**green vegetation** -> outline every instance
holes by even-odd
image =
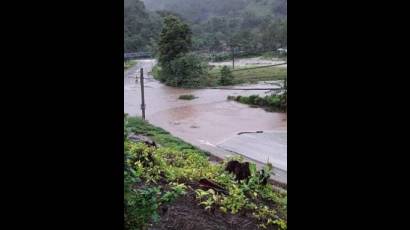
[[[212,52],[220,52],[229,49],[232,45],[238,48],[242,51],[251,52],[270,51],[280,47],[287,47],[287,0],[205,0],[199,1],[193,4],[191,0],[143,0],[149,10],[158,12],[163,14],[165,10],[169,14],[177,15],[185,20],[192,29],[193,35],[193,50],[206,50]]]
[[[130,133],[134,133],[144,135],[149,137],[159,144],[164,147],[168,147],[179,151],[194,150],[197,152],[201,152],[204,155],[208,155],[207,153],[202,151],[190,144],[185,142],[178,138],[173,136],[168,132],[158,127],[153,126],[139,118],[135,117],[129,117],[125,119],[125,132]]]
[[[188,25],[183,22],[178,18],[174,16],[167,16],[164,20],[164,26],[160,34],[159,47],[159,56],[158,60],[161,66],[165,66],[175,59],[182,56],[190,51],[192,41],[191,40],[191,31]]]
[[[230,69],[232,76],[232,84],[228,85],[233,85],[247,83],[256,83],[259,81],[266,81],[281,80],[287,77],[287,68],[279,67],[256,68],[256,69],[243,70],[237,71],[240,69],[246,67],[236,67],[234,72]],[[221,81],[222,74],[221,72],[224,67],[212,67],[208,72],[208,76],[201,78],[201,81],[199,81],[195,88],[208,87],[212,87],[216,86],[223,85]],[[155,79],[160,80],[160,74],[161,66],[155,65],[151,72]],[[245,68],[252,68],[252,66],[248,66]]]
[[[219,80],[219,84],[222,85],[232,85],[234,81],[234,76],[232,74],[231,70],[226,66],[224,66],[221,70],[221,76]]]
[[[274,52],[264,52],[261,57],[262,57],[262,59],[270,60],[274,58],[275,57],[273,53]]]
[[[143,2],[139,0],[124,0],[124,52],[150,51],[154,51],[157,43],[159,32],[161,31],[162,23],[162,19],[160,15],[156,13],[147,11],[145,7]]]
[[[161,67],[158,64],[154,66],[153,67],[149,73],[150,74],[154,77],[153,78],[160,81],[159,77],[160,78]]]
[[[226,51],[232,47],[237,47],[239,50],[251,53],[256,52],[270,51],[282,47],[287,47],[287,0],[203,0],[196,4],[192,4],[192,0],[124,0],[124,52],[147,51],[157,51],[157,46],[159,35],[164,23],[163,20],[165,16],[173,15],[183,19],[192,29],[192,46],[193,50],[206,50],[212,53]]]
[[[207,156],[193,148],[181,148],[185,143],[181,142],[177,144],[178,140],[167,141],[157,136],[171,136],[161,129],[152,126],[137,118],[125,118],[125,136],[130,132],[149,134],[155,140],[161,140],[162,148],[149,147],[142,143],[134,143],[125,138],[124,143],[125,167],[124,175],[125,179],[124,187],[125,217],[126,229],[144,229],[148,223],[154,222],[159,219],[158,209],[163,205],[172,202],[179,197],[183,197],[188,192],[194,192],[199,205],[205,209],[239,216],[243,213],[250,213],[258,222],[258,228],[265,228],[270,225],[275,225],[280,229],[287,229],[287,194],[276,191],[272,186],[259,184],[260,178],[255,164],[250,164],[251,176],[247,182],[235,180],[234,175],[227,173],[224,169],[226,163],[229,159],[220,164],[214,164],[210,163]],[[228,195],[218,193],[212,189],[206,191],[194,185],[202,178],[213,180],[229,191]],[[235,157],[235,160],[243,161],[241,157]],[[271,168],[265,167],[267,173]]]
[[[204,0],[197,4],[192,4],[192,0],[124,0],[124,52],[151,51],[159,58],[159,67],[154,74],[157,79],[166,84],[171,86],[189,88],[197,88],[227,84],[220,80],[220,69],[208,69],[204,61],[221,61],[231,59],[231,49],[235,48],[235,57],[244,57],[263,56],[268,59],[279,54],[272,54],[273,50],[287,47],[287,0]],[[278,69],[258,69],[246,71],[233,72],[234,80],[231,84],[251,83],[263,80],[274,80],[286,76],[286,70]]]
[[[157,142],[165,147],[169,147],[178,151],[184,152],[188,150],[195,150],[200,154],[205,155],[194,147],[171,135],[162,129],[153,126],[138,118],[132,118],[124,115],[124,187],[124,221],[126,230],[136,230],[145,229],[148,222],[155,222],[159,220],[158,209],[160,206],[171,202],[181,195],[185,193],[186,186],[182,184],[170,183],[164,186],[159,186],[151,182],[155,181],[155,177],[148,177],[148,173],[143,174],[142,171],[130,164],[131,161],[146,162],[149,157],[147,152],[136,154],[136,147],[139,146],[145,149],[149,148],[142,144],[134,144],[128,141],[127,137],[129,133],[137,133],[152,137]],[[151,164],[145,164],[147,171],[154,172],[148,168],[154,166]]]
[[[262,59],[271,60],[274,58],[278,58],[286,62],[287,60],[287,53],[282,53],[278,51],[274,52],[265,52],[261,54]]]
[[[271,111],[286,111],[287,105],[287,93],[285,92],[284,94],[280,95],[274,95],[274,94],[263,97],[258,96],[260,95],[242,96],[228,96],[227,100],[233,100],[237,101],[241,103],[248,104],[252,106],[265,108],[266,110]]]
[[[135,60],[131,60],[127,61],[124,61],[124,70],[126,70],[131,67],[135,65],[136,63],[137,65],[137,61]]]
[[[137,147],[139,145],[130,146],[132,145],[125,145],[124,180],[124,219],[125,229],[130,230],[136,230],[145,229],[148,222],[157,222],[160,218],[158,214],[158,208],[162,205],[172,202],[180,196],[185,194],[186,187],[184,184],[170,183],[165,186],[157,186],[153,184],[149,184],[150,181],[154,182],[154,178],[150,178],[142,171],[138,167],[134,167],[130,162],[135,160],[134,149],[133,147]],[[138,163],[145,160],[147,159],[145,158],[138,159]],[[145,157],[144,153],[141,152],[139,157]],[[138,189],[136,185],[140,185]],[[145,146],[142,148],[149,148]],[[149,186],[145,186],[146,183]]]
[[[207,68],[206,64],[202,58],[192,53],[190,53],[183,56],[177,58],[173,60],[168,63],[161,66],[161,68],[156,69],[157,79],[167,85],[176,87],[189,88],[200,88],[206,85],[207,77]]]
[[[286,78],[287,74],[287,68],[277,67],[256,68],[254,69],[250,66],[245,67],[236,67],[234,72],[231,70],[233,77],[233,84],[251,83],[255,83],[259,81],[267,81],[278,80]],[[209,71],[209,81],[214,82],[220,80],[222,67],[215,67]],[[240,70],[238,69],[244,68],[244,70]],[[246,70],[250,67],[251,69]]]
[[[206,58],[210,61],[215,62],[220,62],[230,60],[232,60],[232,52],[213,52],[207,55],[206,54]],[[264,54],[265,53],[257,52],[246,52],[242,51],[240,52],[235,52],[235,58],[247,58],[258,57]]]
[[[158,61],[161,68],[156,70],[157,76],[160,81],[168,85],[177,87],[194,88],[201,87],[204,83],[204,78],[207,74],[207,70],[206,63],[197,55],[193,53],[189,53],[191,46],[191,32],[187,24],[183,23],[180,19],[174,16],[167,16],[164,20],[164,26],[160,35],[159,46],[159,56]]]
[[[178,99],[185,100],[192,100],[196,98],[198,98],[193,95],[189,94],[190,95],[180,95]]]

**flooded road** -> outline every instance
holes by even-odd
[[[286,181],[286,141],[282,136],[287,134],[287,126],[286,115],[281,113],[269,113],[259,108],[251,108],[246,105],[227,100],[227,95],[250,95],[254,94],[265,95],[266,91],[247,90],[195,89],[182,89],[165,86],[154,79],[148,73],[155,64],[155,60],[138,60],[137,65],[124,72],[124,113],[141,116],[141,111],[140,107],[141,101],[139,81],[135,80],[140,68],[144,68],[145,88],[146,118],[149,122],[166,130],[172,134],[200,148],[220,156],[232,155],[232,152],[240,152],[245,155],[249,153],[249,158],[266,164],[266,156],[270,159],[277,159],[276,155],[280,154],[281,158],[277,163],[271,161],[275,167],[283,171],[281,181]],[[236,144],[239,132],[260,131],[269,132],[281,132],[281,137],[270,136],[260,140],[274,141],[279,144],[265,145],[255,142],[258,146],[258,154],[252,153],[252,143],[248,143],[242,148]],[[249,85],[245,88],[255,87],[260,88],[273,88],[278,86],[267,83],[263,83],[256,85]],[[177,99],[182,94],[192,94],[199,98],[190,101]]]

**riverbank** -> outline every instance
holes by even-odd
[[[188,143],[177,137],[173,136],[167,131],[159,127],[154,126],[145,121],[140,118],[136,117],[127,117],[125,127],[128,131],[132,133],[137,134],[148,137],[154,141],[158,144],[163,147],[172,148],[179,151],[192,150],[205,155],[212,158],[213,161],[221,161],[222,159],[214,157],[208,152],[200,150],[200,149]]]
[[[227,99],[236,101],[240,103],[247,104],[252,107],[255,108],[262,108],[267,111],[270,112],[285,112],[287,107],[286,97],[287,95],[286,93],[281,95],[276,95],[274,94],[261,97],[259,95],[243,96],[228,96]]]
[[[200,150],[165,131],[135,117],[125,118],[125,152],[126,162],[124,195],[126,207],[125,214],[127,229],[136,229],[146,227],[150,229],[161,229],[172,228],[184,230],[204,228],[209,229],[257,229],[261,228],[268,229],[287,229],[287,192],[270,185],[258,184],[259,177],[255,164],[250,163],[251,175],[249,182],[236,182],[233,176],[224,171],[226,161],[214,161],[209,158],[209,154]],[[135,143],[128,137],[133,135],[145,136],[155,141],[159,148],[149,147],[141,143]],[[204,189],[201,179],[211,180],[219,184],[227,193],[221,193],[212,189]]]
[[[267,160],[260,160],[241,154],[236,154],[229,149],[236,146],[230,142],[235,142],[239,136],[234,137],[236,138],[226,140],[220,143],[221,147],[227,148],[229,150],[223,150],[223,148],[213,149],[215,148],[206,148],[205,146],[197,147],[179,138],[174,136],[169,132],[159,127],[153,125],[145,121],[138,117],[127,117],[125,128],[129,132],[146,137],[153,141],[160,146],[174,149],[181,151],[191,150],[207,156],[210,161],[217,163],[221,162],[225,159],[237,156],[241,156],[244,160],[255,162],[258,169],[262,169],[266,164]],[[285,169],[276,168],[276,162],[272,162],[275,167],[273,169],[273,173],[270,182],[281,188],[287,189],[287,182],[283,179],[287,174]],[[244,148],[252,148],[252,144],[248,143],[241,146]],[[257,138],[253,137],[253,141],[257,143]],[[229,151],[229,155],[221,152]],[[260,146],[264,144],[264,142],[260,142]],[[269,154],[261,154],[269,157]],[[270,138],[271,142],[275,138]],[[249,155],[255,156],[255,154],[251,154]],[[274,160],[273,155],[271,159]]]

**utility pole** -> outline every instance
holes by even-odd
[[[286,75],[284,82],[284,87],[285,101],[285,106],[286,104],[285,109],[285,113],[287,113],[287,77]]]
[[[234,47],[232,47],[232,67],[234,70],[234,58],[235,60],[234,53]]]
[[[144,89],[144,83],[143,72],[143,68],[140,68],[140,76],[141,92],[141,103],[142,117],[144,121],[145,119],[145,106]]]

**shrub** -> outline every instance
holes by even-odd
[[[124,194],[124,199],[125,203],[124,205],[125,209],[124,211],[125,225],[125,229],[134,230],[140,229],[144,229],[146,224],[150,221],[157,221],[159,218],[157,211],[159,204],[158,198],[157,197],[160,192],[159,188],[153,187],[155,188],[147,188],[136,190],[131,190],[127,193],[126,191]]]
[[[183,100],[192,100],[196,98],[198,98],[193,95],[189,94],[190,95],[181,95],[177,98]]]
[[[168,85],[176,87],[197,88],[202,86],[206,84],[207,70],[207,66],[200,57],[192,53],[179,57],[173,60],[168,64],[163,65],[159,74],[159,80],[163,82]]]
[[[268,105],[272,107],[280,107],[280,99],[279,97],[275,95],[270,95],[272,96],[268,96],[266,97],[267,103]]]
[[[249,104],[251,104],[256,105],[257,103],[257,101],[259,97],[258,95],[252,95],[250,96],[249,97]]]
[[[250,105],[252,107],[264,107],[270,111],[274,111],[279,110],[283,111],[286,110],[287,106],[287,94],[285,91],[285,93],[279,96],[274,94],[267,96],[263,97],[257,96],[259,95],[243,96],[228,96],[227,100],[234,100],[239,102],[242,103]]]
[[[220,77],[219,84],[222,85],[232,85],[233,83],[234,78],[231,71],[230,70],[227,66],[224,66],[221,70],[221,79]]]

